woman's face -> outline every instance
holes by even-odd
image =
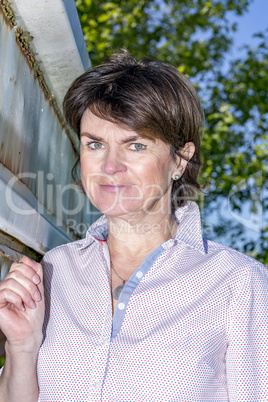
[[[82,116],[81,125],[81,178],[84,189],[91,202],[103,213],[108,216],[122,216],[131,214],[158,213],[165,212],[170,205],[170,197],[172,178],[179,170],[177,163],[172,157],[170,151],[170,146],[158,139],[154,140],[143,138],[133,131],[121,128],[113,123],[99,118],[87,110]]]

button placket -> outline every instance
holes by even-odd
[[[117,305],[117,306],[120,311],[121,309],[121,311],[125,309],[125,303],[121,302]]]
[[[99,334],[99,338],[95,346],[95,353],[94,358],[92,362],[90,380],[90,386],[92,395],[95,399],[93,400],[100,400],[100,395],[102,387],[103,382],[105,378],[106,372],[107,363],[109,358],[109,350],[110,344],[111,326],[112,325],[111,318],[111,311],[107,304],[107,309],[106,313],[103,318],[103,323],[101,326],[102,329]]]

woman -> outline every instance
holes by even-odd
[[[81,144],[80,162],[82,186],[89,199],[104,215],[88,229],[86,238],[54,249],[46,254],[41,265],[23,257],[21,263],[13,264],[10,273],[0,286],[0,326],[6,337],[6,364],[1,377],[1,401],[47,401],[255,401],[268,400],[267,335],[268,330],[267,295],[267,269],[254,260],[233,250],[202,238],[199,212],[196,203],[187,200],[199,187],[197,179],[200,168],[200,138],[203,116],[196,92],[186,78],[170,65],[143,59],[138,62],[125,51],[112,56],[108,62],[86,72],[73,83],[65,98],[64,107],[67,121],[78,134]],[[43,290],[42,266],[44,274],[45,294]]]

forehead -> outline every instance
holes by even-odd
[[[139,134],[129,128],[125,126],[122,126],[108,120],[103,119],[97,116],[90,111],[86,110],[83,115],[81,121],[80,127],[81,137],[85,135],[90,134],[94,136],[102,137],[108,135],[111,137],[115,134],[116,138],[126,139],[130,137],[145,138]],[[151,141],[156,142],[153,138]]]
[[[111,121],[104,118],[99,117],[87,109],[83,114],[81,120],[80,126],[81,128],[81,133],[84,128],[91,128],[89,127],[96,128],[104,128],[107,126],[120,129],[119,125]],[[130,131],[126,126],[124,129]]]
[[[150,148],[156,149],[156,148],[163,152],[169,150],[170,152],[170,145],[158,138],[153,138],[139,134],[125,126],[123,127],[115,123],[108,120],[103,119],[97,116],[87,109],[84,113],[82,117],[80,126],[81,138],[86,137],[90,137],[94,140],[101,141],[112,141],[120,143],[137,142],[142,142],[146,144],[150,144]]]

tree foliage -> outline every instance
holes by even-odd
[[[229,20],[229,13],[242,14],[248,7],[249,0],[213,0],[209,1],[201,0],[137,0],[109,1],[99,2],[95,0],[76,0],[76,4],[79,14],[92,64],[95,65],[113,49],[124,47],[128,49],[138,58],[143,56],[154,57],[185,68],[185,72],[191,76],[195,76],[198,72],[211,70],[216,62],[222,60],[224,53],[228,50],[232,40],[231,32],[236,28]]]
[[[210,185],[205,195],[202,209],[206,236],[218,239],[255,257],[268,265],[268,226],[266,213],[268,205],[268,179],[267,175],[268,145],[268,33],[264,32],[257,34],[259,42],[254,49],[246,45],[231,61],[227,60],[237,25],[233,22],[235,17],[247,12],[251,0],[147,0],[117,1],[75,0],[92,64],[96,65],[115,49],[124,47],[130,50],[136,58],[146,56],[171,63],[188,76],[197,88],[202,99],[206,117],[206,127],[203,140],[203,158],[204,164],[201,176],[201,183],[209,179]],[[240,219],[245,213],[248,217]]]

